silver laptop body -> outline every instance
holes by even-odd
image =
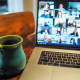
[[[19,80],[80,80],[80,50],[79,52],[80,44],[80,29],[79,18],[80,14],[79,10],[80,6],[80,1],[75,0],[77,1],[71,0],[73,1],[67,0],[68,1],[59,0],[55,1],[57,0],[38,0],[38,11],[37,22],[36,39],[36,47],[35,47],[33,52],[22,74]],[[67,56],[64,56],[65,55]]]

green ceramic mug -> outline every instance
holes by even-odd
[[[21,72],[22,72],[25,67],[26,63],[26,57],[24,52],[23,49],[22,45],[23,39],[21,36],[13,35],[8,35],[0,37],[0,75],[10,76],[15,75]]]

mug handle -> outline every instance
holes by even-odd
[[[3,51],[5,51],[1,48],[3,48],[1,44],[0,45],[0,75],[3,75],[4,73],[2,69],[3,61],[3,57],[2,54],[3,56]]]

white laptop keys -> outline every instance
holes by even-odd
[[[80,0],[38,0],[37,20],[36,35],[36,47],[35,47],[33,52],[22,74],[19,80],[80,80]]]

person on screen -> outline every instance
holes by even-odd
[[[72,26],[72,25],[69,21],[69,24],[66,26]]]
[[[59,4],[59,6],[58,10],[62,12],[63,13],[65,13],[65,9],[63,8],[63,4]]]
[[[80,38],[77,39],[77,44],[80,45]]]
[[[58,11],[57,16],[58,18],[62,18],[62,12],[60,11]]]
[[[46,21],[44,24],[44,27],[50,27]]]
[[[49,15],[45,9],[44,11],[44,15],[43,13],[40,17],[49,18]]]
[[[72,31],[74,32],[69,35],[80,36],[78,34],[77,25],[76,27],[76,22],[74,20],[73,23],[71,26],[75,27],[74,31]]]
[[[57,42],[60,43],[61,43],[61,38],[59,36]]]
[[[74,20],[71,26],[75,27],[76,29],[77,25],[76,27],[76,22]]]
[[[49,10],[49,5],[50,7],[49,3],[46,3],[45,8],[44,6],[44,10]]]
[[[44,42],[48,42],[48,34],[47,29],[46,29],[43,34],[44,34]]]
[[[71,44],[76,45],[75,39],[73,38],[71,38],[70,43],[73,43]]]
[[[53,15],[52,17],[51,12],[49,12],[49,17],[52,18],[53,18]]]
[[[60,20],[56,25],[55,27],[57,27],[57,35],[59,32],[60,36],[61,34],[62,23],[61,25]]]
[[[76,26],[73,32],[74,33],[72,33],[69,35],[80,36],[78,34],[77,27],[78,26]]]
[[[71,23],[69,22],[68,26],[75,27],[76,29],[77,25],[76,27],[76,22],[74,20],[73,23]]]
[[[47,43],[51,43],[51,41],[52,40],[48,39],[48,30],[46,28],[43,33],[44,39],[40,40],[46,42]]]

